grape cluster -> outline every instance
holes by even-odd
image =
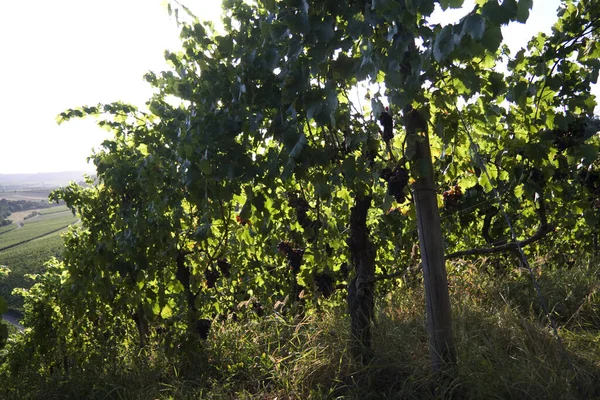
[[[240,215],[236,215],[236,222],[243,226],[248,225],[246,224],[251,225],[251,223],[249,220],[242,218]]]
[[[447,210],[452,210],[456,208],[462,196],[462,192],[460,186],[456,185],[448,190],[444,191],[443,195],[444,207]]]
[[[560,152],[575,146],[581,143],[585,140],[585,129],[587,124],[585,119],[577,119],[569,124],[567,129],[555,129],[551,131],[555,138],[553,143],[555,147]]]
[[[228,260],[222,259],[218,260],[217,261],[217,266],[221,273],[225,278],[229,278],[231,274],[231,264],[226,261]]]
[[[409,179],[409,175],[407,170],[400,166],[396,166],[393,171],[389,168],[384,168],[381,172],[380,177],[388,183],[387,191],[388,195],[392,195],[398,203],[402,203],[405,201],[406,197],[404,190],[407,184]]]
[[[229,264],[225,259],[217,260],[216,270],[213,266],[209,268],[204,271],[204,275],[206,282],[207,288],[214,288],[218,279],[222,276],[226,278],[230,277],[231,264]]]
[[[282,241],[277,245],[278,250],[284,254],[285,254],[289,267],[292,271],[295,274],[299,273],[302,260],[304,252],[304,249],[298,248],[293,248],[289,242]]]
[[[307,200],[299,194],[294,192],[288,192],[288,202],[289,206],[295,209],[298,222],[303,229],[310,235],[309,242],[313,242],[316,238],[317,233],[321,226],[321,222],[316,219],[311,219],[308,215],[308,211],[310,210],[310,206]]]
[[[211,269],[207,269],[204,273],[206,281],[206,284],[208,288],[213,288],[216,286],[216,282],[220,276],[220,272]]]
[[[310,210],[310,206],[307,200],[296,192],[288,192],[288,202],[289,206],[295,209],[298,221],[303,228],[311,224],[311,220],[308,216],[308,211]]]
[[[330,297],[334,292],[336,288],[335,285],[336,282],[334,277],[330,274],[326,272],[318,273],[313,276],[314,283],[319,293],[320,293],[326,298]]]
[[[379,119],[379,121],[383,127],[383,131],[379,133],[381,133],[383,139],[387,144],[393,137],[393,119],[389,113],[389,109],[386,107],[385,111],[381,112]]]
[[[191,330],[196,333],[199,337],[205,340],[207,339],[209,334],[212,323],[212,321],[208,319],[201,319],[194,321],[191,327]]]
[[[347,279],[350,273],[350,268],[346,262],[343,262],[340,267],[340,272],[343,278],[346,279]]]

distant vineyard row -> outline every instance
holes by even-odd
[[[12,294],[14,288],[23,288],[28,289],[34,282],[30,279],[24,277],[29,274],[36,274],[44,272],[44,263],[54,256],[59,256],[62,243],[62,239],[59,232],[58,232],[0,252],[0,265],[6,265],[11,271],[5,278],[0,281],[0,294],[6,301],[10,310],[22,311],[22,305],[23,301],[20,296]]]
[[[11,273],[0,282],[0,294],[6,301],[9,308],[16,311],[22,311],[22,298],[12,293],[15,288],[23,288],[28,289],[34,282],[25,275],[43,273],[44,265],[51,257],[59,255],[62,243],[61,233],[70,225],[78,220],[65,206],[42,209],[39,216],[23,221],[20,227],[16,224],[0,227],[0,264],[9,268]]]
[[[21,229],[12,230],[9,234],[0,235],[0,252],[23,243],[31,241],[35,239],[49,234],[65,228],[78,220],[69,211],[59,213],[44,215],[34,219],[28,220]]]

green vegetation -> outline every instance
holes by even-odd
[[[73,216],[71,212],[67,211],[66,212],[50,214],[27,220],[21,229],[13,230],[9,233],[0,236],[0,254],[4,251],[15,246],[58,231],[63,229],[77,221],[77,217]]]
[[[6,226],[9,222],[7,219],[12,213],[17,212],[32,210],[51,207],[47,200],[34,201],[28,200],[17,200],[13,201],[2,198],[0,198],[0,226]]]
[[[460,368],[456,377],[438,390],[438,396],[432,395],[428,359],[427,337],[423,319],[423,293],[420,278],[396,281],[399,288],[388,293],[376,306],[376,325],[372,342],[376,356],[368,366],[355,363],[348,350],[350,342],[349,319],[343,307],[324,304],[320,311],[296,318],[279,314],[258,318],[252,310],[239,309],[240,320],[215,320],[207,341],[191,341],[183,336],[171,337],[163,332],[153,332],[153,345],[143,350],[126,348],[126,343],[136,342],[135,328],[131,327],[119,349],[108,354],[106,364],[88,362],[85,370],[76,367],[78,358],[71,359],[70,381],[64,381],[64,373],[37,375],[31,371],[14,378],[11,386],[0,386],[0,393],[9,399],[36,398],[199,399],[297,398],[302,399],[421,399],[444,398],[471,399],[495,398],[568,399],[597,398],[600,393],[600,292],[597,285],[598,259],[588,263],[581,261],[571,269],[544,274],[541,284],[547,288],[564,288],[560,291],[548,290],[548,303],[559,305],[564,313],[560,328],[572,367],[541,316],[535,310],[537,303],[531,296],[529,280],[508,264],[506,274],[496,276],[493,272],[498,265],[483,263],[476,265],[460,262],[448,264],[457,350]],[[12,362],[22,367],[30,363],[32,340],[20,335],[13,348],[16,358]],[[171,350],[164,350],[164,343],[173,343]]]
[[[15,334],[14,329],[9,329],[9,327],[4,321],[0,320],[0,350],[5,347],[8,338],[10,334]],[[0,317],[9,310],[7,306],[4,298],[0,294]],[[4,266],[0,265],[0,284],[3,278],[8,274],[9,270]]]
[[[53,206],[53,207],[41,210],[40,209],[40,214],[42,215],[46,215],[64,212],[66,211],[70,211],[67,207],[63,205],[58,205],[60,206]]]
[[[5,234],[3,233],[9,232],[13,230],[18,228],[18,226],[14,224],[9,224],[11,225],[8,225],[0,227],[0,234]]]
[[[20,288],[29,289],[34,283],[32,279],[27,279],[25,275],[33,275],[45,272],[44,264],[51,258],[60,256],[63,242],[60,235],[70,225],[76,222],[77,218],[64,206],[48,208],[40,215],[24,220],[21,228],[14,224],[9,226],[11,230],[0,228],[2,235],[0,239],[0,265],[4,265],[10,268],[11,273],[0,281],[0,296],[4,297],[10,310],[23,312],[23,296],[12,294],[14,288]]]
[[[9,275],[0,281],[0,296],[4,297],[8,305],[9,309],[22,312],[23,310],[23,296],[11,294],[14,288],[22,288],[29,289],[34,283],[32,279],[27,279],[25,276],[29,274],[40,274],[45,271],[44,264],[52,257],[59,257],[62,250],[62,244],[61,231],[60,231],[27,242],[5,250],[0,251],[0,265],[4,265],[9,267],[11,271]]]
[[[600,223],[600,121],[592,114],[596,103],[589,89],[600,72],[600,2],[564,0],[551,35],[539,34],[514,56],[502,44],[502,25],[527,21],[532,0],[477,0],[477,6],[461,20],[442,27],[429,19],[437,3],[444,10],[462,5],[462,1],[328,0],[274,1],[225,0],[224,35],[202,23],[176,2],[183,52],[165,54],[173,70],[145,75],[155,91],[146,111],[121,103],[82,107],[61,112],[58,122],[91,115],[114,133],[91,158],[97,169],[97,180],[58,189],[49,197],[65,204],[82,222],[65,233],[61,259],[52,259],[28,291],[22,291],[25,333],[13,336],[0,356],[0,396],[19,398],[368,398],[600,398],[598,258]],[[59,212],[30,220],[43,226],[64,217]],[[0,236],[0,243],[13,243],[26,227]]]

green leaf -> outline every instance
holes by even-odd
[[[441,7],[444,11],[449,8],[458,9],[456,8],[461,8],[464,2],[464,0],[440,0],[439,3]]]
[[[7,305],[4,299],[0,295],[0,314],[6,313],[8,310]]]
[[[344,161],[342,165],[342,170],[344,174],[345,179],[349,182],[350,182],[354,181],[357,175],[357,166],[355,158],[351,157],[347,157]]]
[[[333,38],[335,33],[334,34],[333,24],[330,22],[326,22],[319,24],[316,28],[316,34],[319,42],[327,43]]]
[[[584,219],[586,223],[589,227],[595,227],[597,224],[597,220],[598,220],[594,212],[590,210],[586,210],[583,214]]]
[[[242,208],[239,215],[242,220],[247,220],[250,218],[251,214],[252,207],[252,203],[251,199],[247,199]]]
[[[347,29],[347,33],[351,36],[353,40],[357,40],[363,35],[366,30],[368,26],[365,22],[352,18],[348,23]]]
[[[515,0],[504,0],[500,6],[496,0],[491,0],[486,2],[481,9],[481,14],[489,21],[494,25],[498,27],[502,25],[508,24],[511,20],[515,18],[517,14],[517,4]]]
[[[386,213],[389,211],[394,200],[394,197],[386,193],[384,197],[384,200],[381,207],[383,212]]]
[[[458,180],[457,184],[464,190],[474,187],[478,182],[477,176],[475,175],[468,175]]]
[[[263,2],[266,10],[270,11],[274,11],[276,7],[276,0],[264,0]]]
[[[295,144],[290,153],[290,157],[294,160],[298,158],[306,146],[307,145],[307,141],[306,136],[302,134],[299,139],[297,143]]]
[[[522,184],[518,184],[514,189],[514,195],[519,199],[521,199],[524,193],[524,185]]]
[[[488,193],[489,192],[493,189],[492,183],[489,180],[487,176],[487,174],[483,173],[479,176],[478,182],[483,188],[484,192]]]
[[[307,14],[304,12],[293,13],[288,14],[284,20],[287,24],[290,31],[295,34],[306,34],[309,29],[309,23]]]
[[[204,223],[198,227],[194,233],[194,239],[197,241],[202,241],[207,239],[211,233],[211,224],[209,223]]]
[[[484,19],[478,14],[473,14],[468,16],[464,22],[462,33],[464,34],[466,33],[470,35],[473,39],[478,41],[482,39],[484,34],[486,25]]]
[[[519,0],[517,8],[516,20],[521,23],[525,23],[529,17],[529,13],[532,8],[533,4],[533,0]]]
[[[505,78],[503,74],[494,71],[490,73],[488,80],[490,87],[491,96],[495,97],[504,92],[506,88]]]
[[[164,306],[160,313],[161,317],[161,318],[165,319],[170,318],[173,314],[172,308],[171,308],[168,304]]]
[[[207,175],[211,175],[213,171],[211,162],[210,161],[205,159],[206,160],[201,160],[198,164],[199,169],[205,174]]]
[[[439,64],[454,50],[455,44],[454,42],[453,27],[452,25],[446,25],[440,32],[436,37],[433,52],[434,58]]]
[[[496,52],[502,43],[503,37],[500,26],[493,26],[486,29],[481,42],[488,51],[492,52]]]
[[[595,161],[598,155],[599,150],[597,146],[592,144],[584,144],[577,148],[575,152],[577,157],[581,159],[584,164],[588,165]]]
[[[568,125],[567,118],[562,114],[555,114],[554,117],[554,127],[559,129],[565,131],[568,129]]]
[[[308,105],[306,111],[307,117],[307,121],[309,121],[313,119],[315,115],[319,113],[320,110],[323,103],[319,100],[313,102]]]
[[[391,0],[372,0],[372,4],[371,8],[372,10],[376,10],[381,13],[388,10],[392,7],[394,2]]]

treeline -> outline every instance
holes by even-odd
[[[36,201],[22,200],[18,200],[14,201],[12,200],[0,199],[0,226],[5,226],[10,224],[13,222],[11,220],[7,219],[12,213],[22,211],[32,210],[33,209],[48,208],[52,205],[45,200]]]

